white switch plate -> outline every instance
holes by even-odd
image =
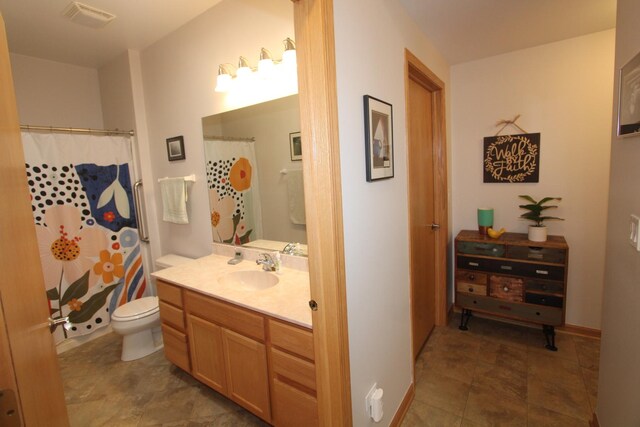
[[[629,241],[629,244],[634,247],[637,251],[640,251],[640,241],[639,237],[640,229],[640,217],[632,214],[630,217]]]

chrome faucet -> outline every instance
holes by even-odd
[[[256,261],[257,266],[258,265],[262,265],[263,270],[268,271],[275,271],[276,269],[276,264],[273,258],[270,254],[266,253],[261,253]]]
[[[297,244],[295,243],[288,243],[284,248],[282,251],[284,254],[288,254],[289,255],[295,254],[297,248]]]

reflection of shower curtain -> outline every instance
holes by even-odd
[[[211,220],[214,241],[241,244],[258,239],[262,237],[262,223],[257,166],[254,143],[246,141],[213,140],[204,139],[206,165],[207,183],[209,189]]]
[[[110,315],[116,307],[145,294],[146,283],[142,267],[142,256],[137,234],[137,224],[132,194],[132,181],[133,165],[130,138],[119,136],[97,136],[89,135],[22,132],[22,137],[25,154],[28,181],[44,279],[51,315],[54,319],[68,316],[74,326],[68,331],[58,328],[54,337],[57,342],[69,337],[88,334],[110,323]]]

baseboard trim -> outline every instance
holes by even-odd
[[[590,422],[590,427],[600,427],[599,421],[596,413],[594,411],[592,420]]]
[[[555,329],[561,332],[565,332],[569,334],[589,337],[592,338],[601,338],[601,330],[584,327],[574,325],[566,324]]]
[[[390,424],[391,427],[399,427],[404,419],[415,396],[415,386],[413,381],[409,387],[403,399]]]

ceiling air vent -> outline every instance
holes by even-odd
[[[114,19],[117,17],[110,13],[82,3],[76,2],[72,2],[63,10],[62,14],[73,22],[92,28],[101,28],[105,26]]]

